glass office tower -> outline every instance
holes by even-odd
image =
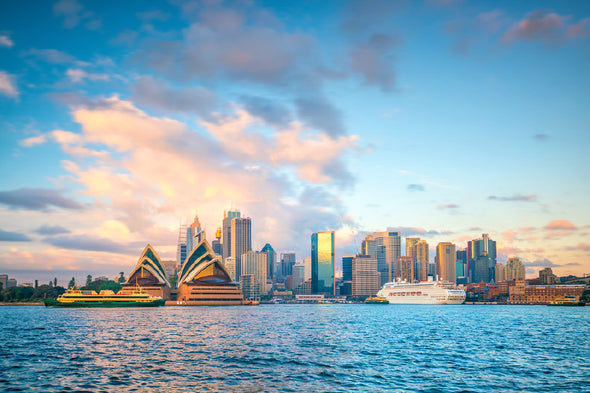
[[[331,296],[335,296],[335,290],[334,279],[335,275],[334,242],[334,231],[313,233],[311,239],[312,285],[312,293],[317,294],[323,294]]]

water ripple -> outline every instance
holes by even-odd
[[[560,309],[537,306],[445,306],[396,306],[380,307],[360,305],[279,305],[252,307],[168,307],[153,309],[47,309],[40,307],[0,307],[0,323],[3,329],[0,339],[0,391],[89,392],[346,392],[352,391],[373,392],[541,392],[589,391],[590,357],[590,308]]]

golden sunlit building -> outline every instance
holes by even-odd
[[[170,295],[170,284],[167,277],[166,272],[161,260],[155,250],[148,244],[144,249],[135,267],[129,275],[128,280],[122,286],[122,291],[125,292],[130,290],[139,285],[144,290],[151,295],[160,297],[164,299],[169,299]]]

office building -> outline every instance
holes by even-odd
[[[296,288],[303,284],[305,275],[305,267],[303,263],[297,263],[292,268],[293,272],[292,277],[292,288]]]
[[[228,257],[236,256],[231,254],[231,223],[234,218],[240,218],[241,214],[239,210],[234,208],[224,211],[224,217],[222,223],[222,241],[221,239],[222,247],[222,258],[224,259]]]
[[[445,242],[437,244],[435,261],[436,269],[436,273],[439,279],[451,282],[456,283],[456,252],[455,245],[451,243]]]
[[[539,272],[539,280],[542,285],[551,285],[556,284],[558,280],[557,276],[553,273],[551,267],[546,267],[548,268],[541,269]]]
[[[364,240],[361,245],[362,251],[362,255],[373,257],[377,259],[378,271],[380,272],[381,282],[382,285],[388,281],[390,276],[391,270],[389,265],[386,259],[386,247],[384,244],[383,238],[379,238],[379,239],[372,234],[367,234]]]
[[[465,284],[468,282],[467,275],[467,249],[456,250],[456,275],[457,283]]]
[[[419,281],[427,281],[429,273],[429,246],[427,242],[418,238],[406,238],[406,256],[414,257],[415,267],[415,279]]]
[[[215,235],[215,240],[212,241],[211,245],[212,249],[215,254],[216,255],[221,256],[222,254],[222,245],[221,241],[222,235],[222,231],[221,227],[217,227],[217,229]]]
[[[525,268],[523,264],[518,257],[513,257],[508,260],[506,267],[506,280],[509,281],[516,279],[519,280],[525,280]]]
[[[241,266],[240,271],[245,275],[251,275],[254,279],[251,293],[254,296],[247,296],[257,298],[266,294],[267,269],[268,267],[268,253],[262,252],[248,251],[241,256]]]
[[[231,241],[230,256],[236,258],[236,280],[239,280],[241,273],[241,258],[243,254],[251,250],[251,218],[232,218],[231,223]]]
[[[234,257],[228,257],[224,259],[223,263],[229,276],[230,276],[231,281],[237,281],[236,278],[236,261]]]
[[[506,276],[506,266],[501,264],[496,264],[495,267],[495,273],[496,283],[503,282],[507,281]]]
[[[397,259],[397,263],[396,270],[398,273],[398,277],[403,281],[410,283],[414,283],[415,271],[415,261],[414,257],[410,256],[399,256]]]
[[[334,231],[325,232],[313,233],[311,237],[311,252],[312,280],[312,292],[315,294],[323,294],[335,296],[335,285],[334,236]]]
[[[303,263],[305,268],[305,272],[304,281],[306,281],[311,280],[312,274],[311,261],[311,257],[307,257],[303,259]]]
[[[180,223],[179,230],[179,234],[177,244],[177,256],[176,260],[178,265],[182,265],[187,257],[187,240],[186,236],[187,232],[186,225]]]
[[[373,296],[378,292],[381,287],[381,279],[377,267],[377,259],[374,257],[362,255],[358,255],[352,259],[352,296]]]
[[[0,277],[0,289],[6,289],[7,287],[8,279],[8,275],[4,274],[1,274]]]
[[[199,244],[204,237],[204,233],[202,230],[198,215],[195,215],[194,220],[190,225],[188,225],[186,230],[187,232],[186,239],[187,249],[187,253],[191,252],[197,244]]]
[[[344,282],[348,281],[352,281],[352,262],[355,256],[356,255],[344,255],[342,258],[343,280]]]
[[[281,259],[280,266],[280,272],[279,277],[280,281],[284,282],[288,276],[292,276],[293,272],[292,269],[296,262],[296,254],[292,252],[287,252],[280,255]]]
[[[467,251],[467,275],[471,280],[473,277],[472,269],[473,267],[473,263],[478,257],[485,256],[489,257],[492,261],[493,265],[495,266],[497,257],[496,250],[496,242],[490,239],[488,234],[482,234],[482,237],[468,242]],[[479,266],[480,272],[482,268],[482,262],[480,262]]]
[[[495,261],[488,255],[485,252],[484,255],[481,255],[471,260],[471,273],[470,282],[475,283],[488,283],[495,282]]]
[[[268,263],[267,274],[268,278],[271,279],[274,277],[274,269],[276,262],[276,253],[272,246],[268,243],[266,243],[264,247],[260,251],[263,252],[267,254]]]

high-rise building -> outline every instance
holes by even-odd
[[[236,278],[236,261],[234,257],[228,257],[224,259],[223,263],[232,281],[237,281]]]
[[[6,289],[7,287],[8,279],[8,275],[4,274],[1,274],[0,277],[0,289]]]
[[[352,259],[352,296],[372,296],[376,294],[381,287],[381,283],[380,274],[377,269],[377,259],[374,257],[362,255],[358,255]]]
[[[482,234],[482,237],[468,242],[467,251],[467,275],[471,280],[473,275],[472,271],[473,263],[478,257],[484,256],[488,256],[492,261],[495,267],[497,257],[496,250],[496,242],[490,239],[488,234]],[[480,270],[481,268],[481,262],[480,264]]]
[[[506,266],[501,264],[496,264],[495,267],[495,275],[496,283],[506,281]]]
[[[296,288],[303,284],[305,275],[305,267],[303,263],[296,263],[293,267],[292,284],[293,288]]]
[[[267,254],[268,266],[267,271],[267,275],[269,279],[272,279],[274,275],[274,268],[276,261],[276,253],[272,246],[271,247],[270,243],[266,243],[264,247],[261,250],[261,252],[265,252]]]
[[[495,263],[493,259],[488,255],[484,253],[484,255],[479,256],[471,260],[471,274],[470,281],[473,283],[488,283],[495,282]]]
[[[520,280],[525,280],[525,268],[523,264],[518,257],[513,257],[508,260],[506,267],[506,277],[507,281],[511,281],[515,279]]]
[[[466,276],[467,272],[467,249],[461,250],[456,250],[456,273],[457,283],[467,284]]]
[[[334,239],[334,231],[313,233],[311,237],[311,255],[312,277],[312,293],[319,294],[335,295],[335,282]]]
[[[387,280],[391,283],[397,275],[396,266],[398,257],[401,256],[401,236],[399,231],[385,231],[383,232],[376,232],[371,234],[379,245],[384,246],[385,256],[385,262],[387,266]],[[385,269],[381,273],[381,274],[385,273]],[[384,281],[382,276],[382,281]]]
[[[279,280],[284,281],[287,276],[292,276],[293,272],[292,271],[293,266],[296,262],[296,254],[292,252],[285,253],[281,253],[280,258],[280,269]]]
[[[194,248],[203,240],[204,236],[204,232],[202,232],[201,225],[197,214],[196,214],[192,223],[186,229],[187,233],[186,237],[187,249],[187,253],[191,253]]]
[[[352,281],[352,263],[355,256],[353,255],[344,255],[342,258],[343,277],[343,281]]]
[[[231,223],[233,218],[240,218],[241,214],[239,210],[234,208],[224,211],[224,217],[222,223],[222,257],[224,258],[232,256],[234,257],[236,256],[231,254]]]
[[[211,245],[214,253],[217,255],[221,256],[222,254],[222,245],[221,241],[222,233],[221,227],[217,227],[216,233],[215,236],[215,240],[212,241]]]
[[[231,238],[230,256],[236,258],[236,280],[239,280],[241,273],[241,257],[245,252],[251,251],[251,218],[232,218],[231,223],[231,231],[230,240]]]
[[[177,265],[182,265],[186,259],[187,255],[187,248],[186,229],[186,225],[180,223],[179,230],[179,235],[177,245]]]
[[[303,262],[305,270],[304,281],[311,280],[312,275],[311,258],[312,257],[307,257],[305,258],[304,258]]]
[[[403,281],[410,283],[414,282],[415,273],[414,268],[415,268],[414,257],[410,256],[399,256],[397,259],[397,263],[396,270],[398,273],[398,277]]]
[[[429,273],[429,246],[427,242],[418,238],[406,238],[406,256],[414,257],[415,267],[415,279],[422,281],[426,281],[428,277]]]
[[[249,251],[241,255],[241,266],[240,271],[245,275],[252,275],[254,278],[253,297],[259,297],[266,294],[267,269],[268,263],[267,259],[268,257],[267,253],[262,252]]]
[[[447,242],[442,242],[437,245],[436,252],[435,262],[436,266],[436,274],[438,275],[439,279],[447,281],[456,283],[456,252],[455,245],[451,243]]]

